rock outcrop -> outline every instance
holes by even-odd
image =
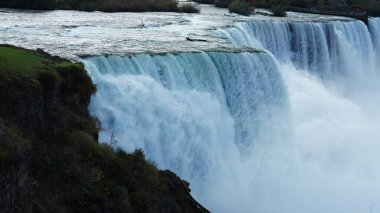
[[[91,96],[97,90],[81,64],[75,64],[63,59],[51,56],[40,51],[36,52],[8,46],[0,46],[0,187],[2,191],[0,195],[0,212],[189,212],[208,212],[189,195],[189,186],[173,173],[166,171],[160,171],[151,163],[145,160],[145,156],[141,150],[128,154],[109,145],[97,143],[98,125],[96,119],[91,117],[87,110]],[[20,66],[13,64],[19,61],[29,66]]]

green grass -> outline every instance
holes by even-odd
[[[70,61],[62,59],[56,59],[52,57],[47,57],[45,53],[34,51],[24,49],[10,46],[0,46],[0,72],[5,72],[25,77],[37,77],[39,73],[50,71],[50,72],[59,69],[70,69],[74,68],[81,69],[82,65],[78,64],[71,63]]]
[[[43,55],[39,53],[12,47],[0,46],[0,72],[10,72],[18,75],[27,76],[35,76],[42,70],[47,70],[47,64],[49,61]]]
[[[81,64],[77,63],[73,63],[69,61],[63,60],[64,61],[57,62],[54,64],[54,68],[57,69],[81,69],[83,68]]]

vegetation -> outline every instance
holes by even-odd
[[[198,3],[207,4],[213,4],[218,7],[226,8],[230,8],[235,12],[245,15],[254,7],[267,8],[275,7],[274,11],[279,12],[282,8],[290,10],[302,12],[308,12],[335,15],[345,15],[354,17],[360,15],[380,16],[380,0],[192,0]],[[92,11],[117,12],[132,12],[155,11],[180,12],[187,12],[192,13],[199,12],[199,8],[194,5],[187,3],[183,5],[179,4],[176,0],[0,0],[0,7],[27,9],[49,10],[58,9]],[[283,16],[283,13],[277,13]],[[281,8],[277,8],[280,4]]]
[[[235,13],[248,16],[249,15],[255,10],[254,4],[249,0],[193,0],[196,2],[203,4],[214,4],[216,7],[227,8],[230,10],[228,11]]]
[[[272,11],[273,16],[282,17],[286,17],[287,15],[284,7],[280,6],[275,6],[271,8],[271,13]]]
[[[230,7],[228,6],[235,0],[215,0],[215,1],[214,3],[216,7],[226,8]]]
[[[214,4],[215,2],[215,0],[195,0],[193,1],[199,3],[204,4]]]
[[[366,6],[367,12],[368,10],[368,15],[373,16],[380,16],[380,1],[374,1],[372,2],[367,5]]]
[[[93,11],[116,12],[133,12],[156,11],[179,12],[181,8],[178,4],[176,0],[0,0],[0,7],[26,9],[49,10],[57,9],[72,10]]]
[[[178,7],[178,11],[184,13],[198,13],[200,12],[200,8],[194,4],[190,3],[187,3],[183,4]]]
[[[204,212],[188,193],[188,184],[181,180],[174,174],[168,171],[160,171],[151,163],[146,161],[142,151],[138,150],[131,154],[115,149],[107,144],[101,144],[97,143],[98,128],[97,121],[88,114],[87,110],[91,95],[97,90],[81,64],[74,64],[69,61],[56,57],[51,56],[41,51],[36,52],[8,46],[0,46],[0,186],[2,190],[0,197],[0,209],[4,212],[167,212]]]
[[[234,0],[228,7],[229,11],[235,13],[248,16],[255,10],[254,6],[246,1],[242,0]]]
[[[286,15],[285,9],[299,12],[316,13],[331,15],[347,16],[366,21],[367,17],[367,14],[371,16],[380,16],[380,0],[193,0],[196,2],[206,4],[213,4],[218,7],[230,8],[230,11],[245,15],[249,14],[249,8],[257,7],[264,8],[271,8],[272,12],[275,16],[282,16]]]

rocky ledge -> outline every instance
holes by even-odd
[[[98,121],[90,116],[87,110],[90,99],[96,88],[87,74],[82,64],[73,63],[67,60],[52,56],[40,50],[34,51],[4,45],[0,47],[0,187],[3,191],[0,195],[0,212],[208,212],[191,197],[188,183],[182,180],[170,171],[160,171],[150,162],[146,160],[142,151],[137,149],[132,155],[116,149],[107,144],[97,143]]]

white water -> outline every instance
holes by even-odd
[[[201,14],[184,14],[164,12],[129,13],[110,13],[96,12],[64,11],[60,10],[50,11],[15,10],[0,8],[0,43],[10,44],[33,49],[41,48],[52,54],[76,60],[83,55],[129,55],[141,53],[157,53],[178,52],[222,50],[232,50],[232,44],[217,37],[212,31],[216,29],[231,25],[238,21],[261,20],[277,19],[272,17],[257,15],[248,17],[235,14],[228,14],[228,10],[207,5],[201,5]],[[286,20],[310,21],[315,20],[325,21],[332,20],[351,20],[348,18],[295,13],[289,12]],[[205,39],[209,42],[186,42],[187,37]],[[144,28],[140,25],[144,22]]]
[[[281,63],[292,63],[296,68],[306,70],[315,73],[326,80],[337,80],[336,78],[345,77],[344,81],[365,81],[372,78],[374,73],[375,56],[371,36],[363,22],[359,21],[353,21],[345,22],[341,21],[314,23],[315,22],[292,22],[270,21],[257,21],[251,22],[236,23],[235,27],[219,31],[221,35],[225,36],[235,44],[266,49],[273,53]]]
[[[238,23],[237,27],[222,31],[233,41],[241,45],[269,49],[279,59],[282,78],[273,58],[266,53],[203,53],[171,54],[160,56],[139,55],[134,57],[97,57],[88,59],[85,63],[99,85],[99,93],[93,98],[91,111],[100,118],[106,131],[100,137],[106,141],[113,132],[119,138],[121,148],[131,151],[136,148],[141,148],[162,168],[169,168],[191,182],[194,196],[215,212],[367,212],[380,212],[380,169],[378,157],[380,153],[380,113],[378,109],[380,103],[375,55],[370,34],[361,22],[303,23],[266,22]]]
[[[376,49],[377,57],[380,58],[380,18],[369,18],[369,24],[368,22],[370,32],[371,32],[372,37],[375,49]]]
[[[100,136],[101,140],[108,141],[113,133],[119,141],[118,146],[129,151],[139,148],[143,149],[148,157],[156,162],[160,168],[168,168],[190,181],[193,194],[211,210],[227,212],[238,210],[248,212],[253,206],[261,206],[278,194],[279,199],[285,199],[283,192],[287,194],[289,190],[287,186],[275,184],[282,178],[271,175],[274,173],[288,175],[288,167],[280,169],[272,167],[290,159],[284,150],[290,150],[288,107],[287,95],[276,65],[270,55],[263,53],[203,53],[164,54],[159,56],[141,55],[130,57],[95,57],[87,59],[85,63],[100,89],[91,102],[91,112],[100,119],[105,130]]]
[[[279,65],[271,55],[263,52],[241,53],[204,52],[155,55],[142,54],[131,57],[92,57],[84,61],[100,90],[91,102],[91,112],[101,120],[104,130],[100,136],[102,141],[110,140],[111,134],[116,135],[120,147],[128,151],[141,147],[150,159],[156,162],[160,168],[170,169],[191,182],[192,194],[202,203],[213,212],[278,212],[301,213],[340,212],[351,213],[380,212],[380,130],[380,95],[378,71],[374,46],[377,36],[374,24],[370,25],[372,36],[362,22],[300,23],[290,23],[271,21],[239,23],[233,28],[218,31],[236,44],[267,49],[280,61]]]
[[[377,90],[369,91],[354,82],[348,82],[361,97],[340,90],[336,90],[325,84],[318,73],[299,70],[289,62],[280,65],[285,85],[272,58],[264,53],[215,53],[204,53],[170,54],[158,56],[140,55],[133,57],[96,57],[85,60],[87,68],[92,74],[99,87],[99,93],[93,98],[91,110],[102,122],[105,131],[101,135],[101,140],[109,140],[112,133],[116,135],[121,147],[129,151],[138,148],[143,148],[148,157],[156,162],[160,168],[169,168],[191,182],[194,196],[214,212],[380,212],[380,206],[380,172],[378,156],[380,117]]]
[[[143,148],[148,157],[156,162],[160,168],[169,168],[191,182],[192,193],[201,203],[214,212],[301,213],[339,212],[350,213],[380,212],[379,124],[380,119],[378,78],[379,44],[379,18],[370,18],[369,25],[372,41],[366,28],[361,22],[339,22],[334,20],[348,21],[353,19],[288,12],[288,18],[276,18],[260,16],[243,17],[231,14],[226,16],[227,11],[203,5],[201,14],[151,13],[91,13],[72,11],[52,11],[46,12],[0,9],[0,42],[31,48],[42,48],[50,53],[76,59],[82,55],[128,55],[147,52],[152,53],[221,50],[242,50],[241,45],[266,49],[274,54],[280,64],[278,69],[273,58],[262,53],[194,53],[168,54],[152,56],[142,54],[131,57],[98,57],[86,59],[85,63],[99,87],[99,91],[91,103],[91,110],[102,122],[104,130],[100,135],[102,141],[109,141],[111,133],[115,133],[119,146],[129,151],[138,148]],[[213,35],[212,31],[228,25],[236,27],[224,30],[223,35],[230,38],[228,42]],[[186,36],[205,38],[210,42],[184,42]],[[236,48],[231,47],[230,40],[237,44]],[[143,19],[146,28],[139,27]],[[247,21],[235,25],[235,21]]]
[[[286,178],[294,178],[296,186],[291,196],[296,200],[289,212],[380,212],[380,154],[380,107],[379,68],[376,63],[380,58],[375,53],[374,49],[378,50],[379,32],[380,23],[378,19],[370,19],[370,26],[373,42],[370,34],[364,24],[358,21],[352,22],[313,23],[260,22],[240,23],[233,28],[220,31],[220,33],[236,44],[264,48],[273,53],[281,63],[280,68],[287,86],[291,108],[291,113],[294,124],[294,141],[296,149],[296,175],[284,177],[284,184],[288,183]],[[283,212],[282,207],[269,212]],[[259,208],[258,212],[268,212]]]

